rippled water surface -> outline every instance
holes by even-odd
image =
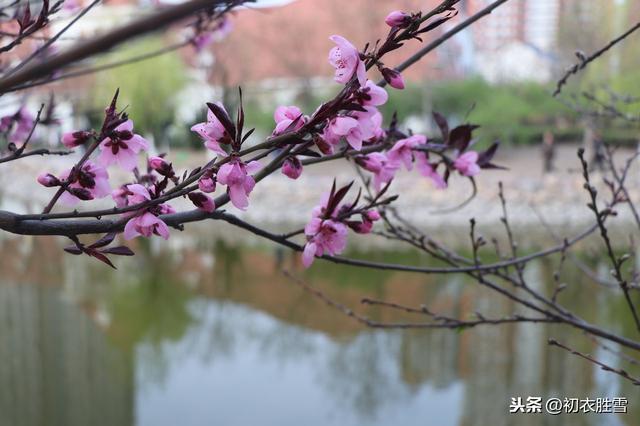
[[[476,310],[495,317],[521,311],[509,302],[479,290],[475,284],[457,276],[425,276],[344,268],[318,262],[309,272],[302,272],[297,257],[266,246],[250,247],[203,238],[175,238],[169,247],[137,242],[135,258],[118,260],[119,271],[111,271],[94,261],[63,254],[56,239],[7,239],[0,242],[0,422],[1,426],[160,425],[480,425],[640,425],[640,391],[628,383],[546,344],[548,338],[556,338],[618,366],[620,361],[577,332],[557,327],[527,324],[459,330],[369,330],[312,297],[280,272],[287,269],[338,301],[381,322],[425,321],[418,317],[359,304],[363,296],[417,306],[424,303],[436,311],[469,318]],[[507,413],[511,396],[628,397],[630,414],[546,417],[535,415],[513,417]],[[571,284],[561,297],[563,301],[588,319],[630,331],[623,304],[580,276],[569,264],[562,277]],[[549,281],[557,262],[531,263],[526,272],[531,282],[540,286]],[[372,257],[389,261],[427,262],[415,253],[387,251]],[[633,366],[619,365],[638,375]]]

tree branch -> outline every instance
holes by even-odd
[[[585,58],[583,54],[577,52],[576,54],[580,60],[580,62],[570,67],[556,84],[556,88],[553,93],[554,97],[560,94],[564,85],[565,85],[570,77],[587,67],[592,62],[601,56],[606,52],[640,28],[640,22],[638,22],[623,34],[612,40],[606,45],[589,56]]]
[[[255,0],[191,0],[191,1],[173,6],[146,17],[137,20],[105,34],[97,36],[89,41],[79,43],[68,50],[50,58],[46,62],[33,64],[7,77],[0,79],[0,93],[5,93],[15,87],[36,79],[43,78],[55,71],[70,64],[110,49],[130,39],[159,30],[170,24],[185,18],[197,12],[224,5],[230,7]]]

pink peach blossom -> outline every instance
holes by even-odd
[[[334,35],[329,38],[338,45],[330,50],[329,57],[329,61],[332,66],[336,68],[334,77],[335,81],[341,84],[345,84],[350,81],[354,74],[356,75],[360,85],[364,85],[366,81],[366,71],[364,62],[360,58],[359,53],[355,46],[343,37],[338,35]]]
[[[140,184],[131,184],[126,186],[128,192],[126,200],[127,200],[127,205],[134,205],[142,203],[151,199],[150,193],[146,187]]]
[[[375,222],[376,221],[381,219],[381,217],[380,213],[376,210],[370,210],[364,213],[367,219]]]
[[[207,122],[199,123],[191,127],[191,130],[197,133],[205,143],[205,147],[214,152],[223,156],[227,156],[226,151],[222,148],[220,144],[226,144],[231,142],[231,138],[230,136],[222,124],[211,110],[207,110]],[[226,111],[221,102],[216,103],[222,110]]]
[[[129,192],[126,187],[126,185],[122,185],[111,192],[112,199],[113,199],[117,207],[122,208],[120,207],[125,207],[127,204],[127,195]]]
[[[209,169],[201,177],[198,182],[198,186],[201,191],[207,193],[211,193],[215,191],[216,187],[216,177],[211,169]]]
[[[358,127],[358,122],[355,118],[347,116],[338,116],[329,121],[329,122],[323,131],[322,138],[328,143],[333,146],[338,145],[342,137],[344,137],[349,134]]]
[[[111,136],[106,138],[100,143],[99,148],[101,152],[97,160],[99,164],[106,167],[112,164],[117,164],[126,170],[133,170],[137,165],[137,154],[142,150],[148,150],[148,142],[140,135],[133,133],[133,120],[128,120],[116,128]]]
[[[371,116],[370,120],[371,120],[370,124],[372,128],[373,137],[367,141],[370,142],[376,141],[385,137],[386,133],[382,127],[383,121],[383,117],[380,112],[376,110],[376,112]]]
[[[25,106],[22,106],[12,115],[3,116],[0,120],[0,132],[7,132],[11,130],[13,131],[9,137],[9,141],[15,144],[20,144],[24,142],[28,136],[35,122],[35,118],[28,110]]]
[[[367,80],[365,85],[358,90],[355,95],[356,100],[363,106],[379,106],[385,104],[388,100],[388,95],[387,91],[383,88],[376,85],[372,80]]]
[[[378,152],[374,152],[361,159],[359,162],[364,168],[374,174],[373,184],[376,191],[380,191],[381,188],[392,180],[400,167],[398,163],[390,161],[386,155]]]
[[[118,208],[141,204],[152,199],[148,189],[144,186],[140,184],[128,184],[115,189],[111,193],[112,198]],[[135,212],[128,212],[123,214],[126,216],[136,214]]]
[[[203,193],[199,192],[192,192],[188,194],[189,198],[195,206],[204,211],[209,213],[213,212],[216,208],[214,200],[208,196]]]
[[[331,120],[325,128],[323,132],[323,138],[332,145],[337,145],[343,136],[349,145],[356,150],[361,150],[363,142],[375,137],[379,129],[379,125],[375,116],[378,111],[373,107],[365,107],[366,112],[358,111],[352,112],[353,116],[339,116]]]
[[[477,152],[473,151],[468,151],[458,156],[454,162],[454,166],[462,175],[467,176],[473,176],[477,175],[480,171],[480,167],[477,163],[479,156]]]
[[[111,190],[109,182],[109,175],[105,168],[99,166],[90,161],[86,161],[82,166],[80,171],[78,172],[76,181],[70,184],[68,188],[84,189],[88,191],[92,198],[102,198],[110,194]],[[64,204],[73,206],[79,202],[79,198],[67,191],[60,196],[60,201]],[[59,179],[64,180],[68,179],[72,169],[67,169],[60,174]]]
[[[346,246],[348,230],[347,226],[342,223],[329,219],[325,220],[315,217],[305,226],[305,234],[308,240],[305,246],[302,257],[304,266],[309,267],[313,262],[316,256],[321,256],[326,253],[330,255],[335,255],[341,253]]]
[[[429,162],[427,154],[424,152],[416,152],[414,153],[416,160],[416,167],[422,176],[429,178],[433,183],[437,189],[443,189],[447,188],[447,184],[443,177],[439,174],[438,174],[434,168]]]
[[[253,161],[246,164],[239,159],[234,159],[220,167],[217,176],[218,182],[227,186],[227,191],[233,205],[240,210],[246,210],[249,204],[248,197],[255,185],[255,180],[248,174],[254,173],[262,167],[257,161]]]
[[[195,48],[197,52],[201,52],[205,48],[212,43],[223,40],[232,30],[232,25],[230,21],[224,16],[217,24],[215,28],[209,30],[205,30],[195,35],[191,41]]]
[[[276,123],[276,127],[272,135],[278,135],[288,130],[290,131],[296,131],[302,128],[305,124],[308,118],[309,117],[304,116],[301,110],[295,106],[279,106],[274,113],[274,120]],[[291,125],[295,122],[295,125]]]
[[[426,137],[422,135],[414,135],[404,139],[398,140],[392,148],[387,154],[389,161],[398,164],[404,164],[407,170],[412,170],[414,157],[414,149],[418,146],[426,143]]]
[[[124,236],[127,241],[138,236],[150,237],[153,235],[157,235],[166,240],[169,238],[169,230],[166,224],[158,217],[149,212],[146,212],[141,215],[130,218],[125,227],[124,232]]]
[[[299,178],[302,173],[303,169],[302,164],[298,158],[294,156],[295,157],[288,157],[284,162],[282,168],[282,173],[288,177],[295,180]]]

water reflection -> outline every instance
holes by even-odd
[[[600,371],[567,354],[547,347],[546,340],[553,336],[615,365],[621,362],[577,333],[561,328],[522,324],[511,327],[484,327],[458,333],[450,331],[380,331],[365,329],[310,297],[280,275],[280,266],[299,271],[298,257],[262,247],[243,247],[192,234],[172,241],[172,247],[157,246],[153,241],[137,242],[136,257],[120,262],[118,272],[107,271],[99,263],[63,255],[54,239],[7,239],[0,242],[0,389],[0,425],[202,425],[206,424],[349,425],[591,425],[635,425],[640,417],[640,392],[627,382]],[[479,311],[497,316],[513,312],[515,307],[456,277],[433,277],[335,267],[323,268],[320,263],[305,274],[306,279],[343,303],[356,307],[363,295],[414,305],[426,303],[435,310],[462,316]],[[530,395],[568,397],[628,397],[631,413],[623,416],[603,415],[546,417],[539,416],[508,416],[509,397]],[[561,297],[587,318],[630,330],[620,303],[579,278],[577,271],[569,270],[565,279],[572,284]],[[526,269],[531,281],[542,285],[550,280],[554,264],[543,261]],[[362,310],[376,320],[401,321],[413,318],[374,306]],[[391,252],[374,255],[411,261],[424,260],[414,253]]]
[[[0,290],[0,384],[0,425],[125,425],[134,424],[134,400],[135,390],[132,359],[123,352],[111,345],[108,339],[82,309],[62,300],[57,289],[28,285],[1,285]]]

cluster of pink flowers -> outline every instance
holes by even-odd
[[[335,184],[331,192],[323,196],[320,205],[313,209],[311,221],[305,226],[304,233],[307,239],[302,256],[304,266],[309,267],[313,262],[315,258],[327,254],[332,256],[342,253],[346,247],[349,227],[358,234],[367,234],[371,232],[374,222],[380,219],[380,214],[375,209],[356,209],[355,203],[351,205],[340,205],[341,200],[346,194],[351,185],[336,191]],[[351,218],[358,214],[362,218],[358,221]]]
[[[329,61],[335,68],[335,79],[338,83],[353,84],[356,80],[360,87],[352,96],[351,100],[361,106],[339,114],[329,120],[324,127],[320,139],[327,145],[319,147],[324,154],[331,153],[342,139],[354,150],[360,151],[364,144],[383,140],[386,136],[382,126],[382,116],[376,108],[388,102],[388,93],[366,77],[366,69],[362,56],[350,42],[339,36],[331,36],[336,45],[330,52]],[[449,176],[449,169],[456,169],[462,176],[472,177],[480,172],[480,155],[474,151],[467,151],[468,142],[456,150],[457,156],[451,164],[444,158],[438,162],[430,162],[426,135],[412,135],[398,140],[387,152],[373,152],[356,158],[356,163],[373,174],[373,186],[378,193],[384,192],[383,186],[387,186],[402,167],[409,171],[415,167],[421,175],[430,179],[436,188],[443,189],[447,187],[445,176]],[[326,208],[331,202],[334,191],[313,213],[311,220],[304,229],[307,240],[303,254],[303,264],[308,267],[315,257],[325,254],[336,255],[344,250],[349,227],[357,232],[364,233],[371,232],[373,222],[381,218],[376,210],[363,213],[361,222],[353,223],[339,219],[346,216],[339,208]],[[385,21],[395,31],[413,24],[415,16],[399,11],[394,11],[388,15]],[[401,75],[398,71],[378,65],[381,73],[392,88],[403,89],[405,85]],[[296,179],[299,173],[292,173],[292,164],[284,163],[283,173]],[[446,172],[443,176],[436,170],[439,164],[443,164]],[[452,147],[442,144],[445,150]]]
[[[425,135],[404,135],[392,124],[388,130],[383,129],[383,117],[378,108],[386,104],[389,98],[388,92],[367,77],[367,66],[377,66],[385,81],[393,88],[404,89],[402,74],[380,62],[385,47],[376,47],[372,53],[368,48],[362,53],[344,37],[334,35],[329,38],[336,44],[329,53],[329,63],[335,68],[334,81],[346,86],[334,100],[322,105],[309,117],[297,106],[278,106],[273,115],[275,125],[271,135],[272,151],[283,148],[282,173],[292,179],[298,179],[303,171],[302,156],[322,156],[311,149],[315,145],[323,155],[329,155],[341,149],[360,166],[372,174],[376,196],[359,208],[360,193],[353,203],[341,204],[352,184],[339,189],[334,186],[313,211],[311,219],[304,229],[306,239],[302,259],[305,266],[309,267],[317,256],[340,254],[346,246],[349,229],[360,234],[369,234],[381,216],[377,209],[394,199],[381,198],[398,172],[403,168],[409,171],[415,169],[440,189],[446,188],[449,175],[454,170],[467,177],[476,176],[481,168],[496,167],[490,163],[495,147],[483,153],[468,150],[473,125],[462,125],[450,132],[444,118],[436,117],[444,138],[443,144],[429,144]],[[61,202],[73,204],[110,195],[125,222],[124,239],[157,235],[166,240],[170,235],[166,216],[176,212],[165,200],[174,196],[166,192],[169,184],[185,184],[177,195],[184,195],[201,211],[211,214],[217,209],[216,202],[210,195],[222,185],[232,205],[241,210],[249,208],[249,197],[256,184],[256,174],[261,167],[259,161],[243,161],[242,145],[253,130],[243,134],[244,114],[241,101],[236,120],[232,120],[222,103],[208,103],[207,120],[190,127],[219,159],[180,178],[163,155],[148,158],[145,175],[137,169],[139,153],[149,149],[149,143],[134,131],[133,122],[123,113],[115,113],[117,94],[109,107],[99,136],[93,131],[75,131],[62,134],[62,144],[70,149],[93,142],[89,151],[100,150],[95,162],[88,159],[57,176],[46,172],[38,176],[38,182],[46,187],[58,187]],[[389,41],[394,41],[392,34],[416,34],[420,16],[394,10],[384,21],[391,27]],[[21,136],[33,125],[33,118],[21,109],[15,116],[0,118],[0,131],[8,131],[15,126],[14,135]],[[135,174],[136,181],[111,190],[107,168],[113,164]],[[197,50],[202,49],[216,34],[221,35],[229,30],[229,22],[223,19],[213,31],[200,31],[192,41]],[[99,256],[95,250],[95,246],[75,246],[74,253],[84,252]],[[197,177],[197,190],[181,191],[187,184],[194,184]],[[450,160],[443,153],[452,149],[456,159]],[[223,204],[227,199],[220,196],[216,201]]]
[[[407,138],[398,140],[388,152],[384,153],[375,152],[358,159],[358,164],[375,175],[373,181],[375,189],[379,191],[383,185],[388,184],[394,177],[396,172],[403,166],[410,172],[413,168],[414,164],[421,175],[430,179],[437,189],[443,189],[447,187],[447,183],[442,175],[436,171],[437,164],[431,163],[427,152],[420,147],[426,147],[427,139],[424,135],[414,135]],[[471,177],[476,175],[480,172],[479,155],[476,151],[468,151],[459,154],[452,164],[454,169],[464,176]]]
[[[347,226],[340,222],[335,221],[331,219],[323,219],[315,217],[305,226],[305,234],[308,240],[305,246],[302,257],[304,266],[309,267],[313,262],[315,258],[321,256],[326,253],[330,255],[335,255],[340,253],[346,248],[348,230]]]
[[[147,187],[141,184],[130,184],[121,186],[112,192],[112,198],[119,208],[140,205],[141,209],[131,212],[123,213],[123,217],[129,218],[125,230],[125,238],[129,239],[139,236],[149,237],[153,235],[158,235],[165,239],[169,238],[168,227],[159,216],[175,213],[173,207],[166,203],[154,204],[146,207],[145,203],[152,201],[162,195],[167,182],[171,180],[176,181],[175,173],[172,164],[161,157],[150,157],[148,163],[150,172],[159,174],[163,179],[158,179],[156,175],[150,174],[140,179],[152,182],[152,187]],[[214,200],[203,192],[194,191],[187,194],[190,201],[199,209],[209,213],[213,212],[216,208]],[[200,179],[199,187],[212,191],[216,189],[212,170],[208,168]],[[204,183],[207,179],[213,181],[213,188]]]
[[[46,187],[64,186],[65,190],[60,197],[61,202],[68,205],[75,205],[81,200],[85,201],[105,197],[111,193],[111,188],[109,182],[109,174],[105,168],[113,164],[118,164],[125,170],[130,171],[136,168],[138,152],[148,149],[148,142],[140,135],[133,133],[133,124],[132,120],[126,120],[119,125],[102,140],[98,147],[102,151],[97,160],[97,164],[89,160],[85,161],[78,170],[68,169],[60,173],[57,177],[49,173],[42,173],[37,179],[39,183]],[[73,148],[84,144],[94,137],[94,133],[89,131],[75,131],[62,134],[62,144],[69,148]]]
[[[151,208],[147,208],[129,213],[124,213],[123,216],[130,218],[125,226],[124,233],[125,239],[129,240],[139,236],[149,237],[156,234],[166,240],[169,238],[169,231],[168,227],[164,221],[157,216],[176,212],[169,204],[160,204]],[[118,207],[124,207],[141,204],[151,200],[152,198],[148,188],[140,184],[128,184],[116,189],[111,194],[114,201]]]
[[[75,205],[81,200],[86,200],[102,198],[110,194],[111,190],[109,182],[109,176],[107,170],[103,167],[97,165],[90,161],[86,161],[77,173],[76,180],[68,186],[68,190],[61,194],[60,201],[68,205]],[[67,180],[71,173],[71,169],[67,169],[58,176],[61,181]]]
[[[383,117],[377,107],[384,105],[388,99],[388,94],[386,90],[367,78],[366,66],[357,48],[346,39],[338,35],[334,35],[329,38],[337,45],[329,52],[329,62],[335,69],[334,80],[341,84],[357,84],[356,88],[348,101],[360,106],[337,114],[328,119],[324,124],[322,132],[316,139],[316,144],[323,154],[332,154],[343,139],[352,149],[359,151],[364,145],[374,143],[385,137],[385,133],[382,127]],[[276,136],[288,132],[294,132],[303,128],[309,121],[309,117],[304,115],[297,106],[280,106],[275,110],[274,117],[276,125],[272,135]],[[292,179],[297,179],[302,173],[302,164],[298,158],[290,157],[285,160],[281,172]],[[393,71],[392,87],[403,88],[404,84],[399,73],[385,68],[382,75]]]

